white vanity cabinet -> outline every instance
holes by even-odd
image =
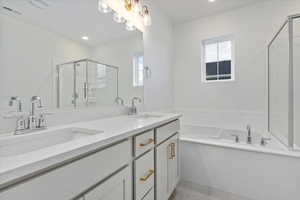
[[[130,163],[132,152],[132,142],[128,138],[127,140],[110,146],[102,150],[96,152],[74,161],[72,161],[57,168],[36,176],[2,191],[0,191],[0,200],[65,200],[69,200],[74,198],[82,193],[86,190],[92,187],[116,172]]]
[[[132,200],[131,190],[132,190],[131,184],[132,182],[132,178],[131,171],[129,167],[127,167],[111,177],[102,183],[98,185],[91,189],[92,190],[88,192],[79,200]]]
[[[157,127],[153,127],[146,131],[129,137],[120,141],[84,154],[58,164],[41,172],[37,172],[26,179],[5,189],[0,190],[0,200],[86,200],[167,200],[173,192],[179,179],[178,156],[178,143],[179,120],[175,120]]]
[[[157,146],[155,150],[156,152],[156,200],[167,200],[174,191],[179,180],[179,162],[178,153],[179,149],[178,147],[179,143],[179,139],[177,131],[180,130],[173,127],[179,127],[176,120],[173,124],[169,124],[164,127],[156,129],[157,138],[162,138],[164,137],[158,134],[162,134],[173,135],[167,139]],[[160,132],[161,129],[164,132]]]

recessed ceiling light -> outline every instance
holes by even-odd
[[[210,2],[215,2],[215,0],[207,0]]]
[[[87,40],[85,41],[89,40],[89,37],[88,36],[82,36],[82,40]]]

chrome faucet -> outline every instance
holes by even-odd
[[[138,113],[137,108],[135,104],[135,103],[137,100],[140,104],[142,101],[142,99],[138,97],[133,97],[131,101],[132,106],[131,104],[129,115],[136,115]]]
[[[248,144],[252,144],[252,138],[251,133],[252,135],[251,130],[251,126],[248,124],[246,128],[247,130],[247,142]]]
[[[22,103],[21,98],[17,96],[14,96],[10,98],[9,105],[10,106],[12,107],[14,104],[14,102],[17,102],[18,106],[17,104],[17,112],[22,112]]]
[[[38,103],[37,108],[42,108],[42,104],[41,97],[37,96],[33,96],[31,99],[31,109],[30,114],[28,118],[28,124],[27,128],[30,130],[32,129],[36,129],[38,126],[37,117],[35,113],[36,107],[36,103],[37,105]]]
[[[42,102],[41,97],[37,96],[33,96],[31,99],[31,107],[29,116],[26,118],[23,116],[17,119],[17,125],[15,131],[15,135],[21,134],[25,134],[25,133],[34,131],[35,130],[39,130],[44,129],[48,126],[46,126],[46,121],[44,115],[45,114],[39,114],[37,117],[36,110],[38,108],[42,108]]]

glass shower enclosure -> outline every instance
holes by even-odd
[[[119,69],[118,67],[102,63],[94,60],[88,59],[81,59],[83,60],[78,60],[64,63],[56,65],[56,108],[78,108],[96,106],[102,106],[113,105],[118,94],[118,79]]]
[[[284,144],[292,150],[300,150],[300,75],[300,14],[293,15],[289,16],[268,45],[268,70],[267,74],[268,84],[268,131],[279,139]]]

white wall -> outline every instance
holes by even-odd
[[[253,124],[256,128],[261,129],[266,127],[266,67],[267,45],[288,15],[300,12],[300,2],[296,0],[274,0],[262,3],[258,3],[253,5],[221,14],[200,19],[175,26],[174,31],[175,50],[174,79],[174,83],[175,109],[182,111],[186,111],[187,116],[190,110],[195,114],[204,110],[211,113],[204,120],[219,118],[220,112],[229,123],[238,128],[243,128],[247,121]],[[200,72],[201,64],[201,40],[229,34],[233,34],[235,38],[236,52],[236,81],[224,83],[201,83],[201,76]],[[247,113],[251,111],[248,117],[244,115],[244,120],[240,120],[241,113]],[[260,114],[259,123],[251,120]],[[220,126],[220,120],[215,120],[215,126]],[[227,113],[232,114],[231,118],[226,117]]]
[[[67,39],[57,34],[53,33],[34,25],[23,22],[21,20],[1,14],[0,17],[1,30],[0,41],[0,48],[1,52],[0,57],[0,98],[1,100],[0,109],[7,106],[7,99],[12,96],[19,96],[28,103],[24,104],[28,106],[29,98],[34,95],[38,95],[43,97],[44,104],[48,107],[55,105],[53,101],[53,82],[54,78],[53,73],[55,69],[55,64],[68,60],[69,61],[73,59],[81,59],[89,56],[90,52],[90,48],[89,47]]]
[[[143,34],[144,44],[145,65],[151,68],[152,74],[151,78],[145,81],[145,105],[147,110],[165,110],[173,107],[173,102],[173,71],[172,67],[173,59],[173,31],[171,22],[155,4],[149,0],[144,2],[149,6],[151,11],[152,21],[152,26]]]
[[[16,109],[8,107],[8,98],[16,95],[22,97],[25,112],[29,110],[29,100],[31,96],[38,95],[42,97],[44,105],[47,109],[51,109],[55,105],[54,98],[54,69],[55,65],[62,62],[90,57],[92,49],[88,46],[75,42],[57,34],[38,27],[34,25],[26,23],[8,16],[0,14],[0,25],[1,29],[0,34],[0,108],[0,134],[5,133],[9,131],[13,131],[15,127],[16,119],[3,119],[2,115],[8,111]],[[47,117],[48,125],[52,126],[86,120],[122,114],[127,112],[126,108],[122,108],[114,106],[110,106],[87,109],[74,111],[74,109],[57,111],[52,115]]]
[[[1,114],[11,110],[17,110],[14,108],[8,108],[8,101],[11,96],[21,96],[23,103],[24,111],[28,111],[30,106],[29,102],[31,96],[37,95],[42,97],[43,103],[48,109],[53,108],[55,104],[54,99],[54,70],[55,64],[75,59],[81,59],[90,56],[90,47],[86,46],[65,38],[55,33],[50,32],[37,26],[27,23],[15,18],[1,14],[0,17],[0,26],[1,28],[0,37],[0,108]],[[15,129],[15,119],[9,120],[0,117],[0,133]]]

